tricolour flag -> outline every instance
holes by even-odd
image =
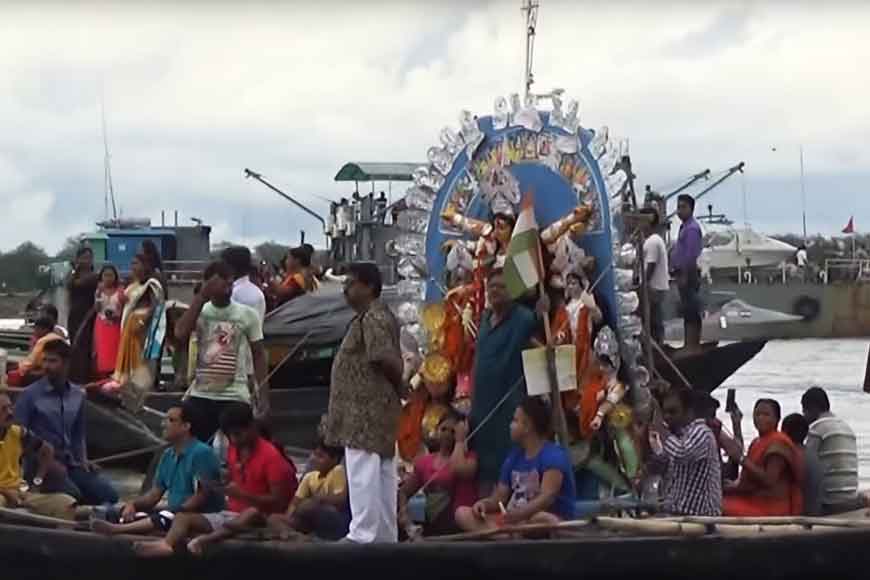
[[[854,232],[854,216],[852,216],[849,221],[847,225],[843,228],[842,233],[845,234],[853,234]]]
[[[520,213],[516,222],[508,248],[504,268],[504,277],[508,291],[512,299],[518,298],[537,285],[541,281],[540,266],[539,234],[534,212],[534,204],[533,195],[529,192],[523,196]]]

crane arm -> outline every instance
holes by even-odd
[[[244,169],[246,179],[247,178],[253,178],[259,181],[269,188],[293,204],[319,221],[320,221],[325,230],[326,224],[325,219],[320,215],[271,184],[262,177],[262,175],[247,168]]]
[[[696,201],[717,187],[733,175],[738,172],[742,173],[745,165],[745,162],[741,162],[726,171],[724,175],[712,183],[693,197]],[[668,214],[668,219],[672,218],[677,213],[675,211]]]

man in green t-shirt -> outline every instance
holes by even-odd
[[[195,436],[207,442],[217,430],[220,414],[227,405],[234,402],[251,403],[251,389],[249,385],[246,365],[242,363],[243,345],[249,344],[253,355],[254,373],[257,385],[265,384],[267,370],[262,329],[257,313],[253,308],[231,301],[233,285],[233,270],[227,263],[219,261],[210,264],[205,270],[203,288],[194,298],[190,307],[176,325],[175,336],[183,344],[187,343],[192,333],[196,333],[197,346],[196,367],[193,381],[187,394],[191,404],[198,408],[198,414],[202,417],[201,424],[195,428]]]

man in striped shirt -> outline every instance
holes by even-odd
[[[721,461],[715,436],[704,420],[697,417],[694,402],[693,392],[688,390],[672,390],[665,397],[662,404],[662,413],[667,429],[660,423],[651,427],[650,444],[655,462],[665,465],[664,490],[664,505],[667,512],[680,515],[692,515],[715,516],[721,514],[722,494]]]
[[[831,413],[829,400],[825,391],[819,387],[811,387],[802,397],[803,414],[809,424],[809,430],[805,447],[805,454],[822,466],[821,497],[815,506],[808,506],[813,511],[826,515],[855,510],[862,506],[858,496],[858,466],[857,443],[855,433],[845,421]]]

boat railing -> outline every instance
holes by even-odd
[[[167,281],[173,284],[188,284],[192,285],[202,280],[202,273],[209,262],[198,260],[178,260],[170,261],[163,261],[164,271]]]
[[[870,259],[858,258],[839,258],[835,259],[826,259],[824,270],[824,283],[828,284],[839,281],[857,282],[870,282]]]

